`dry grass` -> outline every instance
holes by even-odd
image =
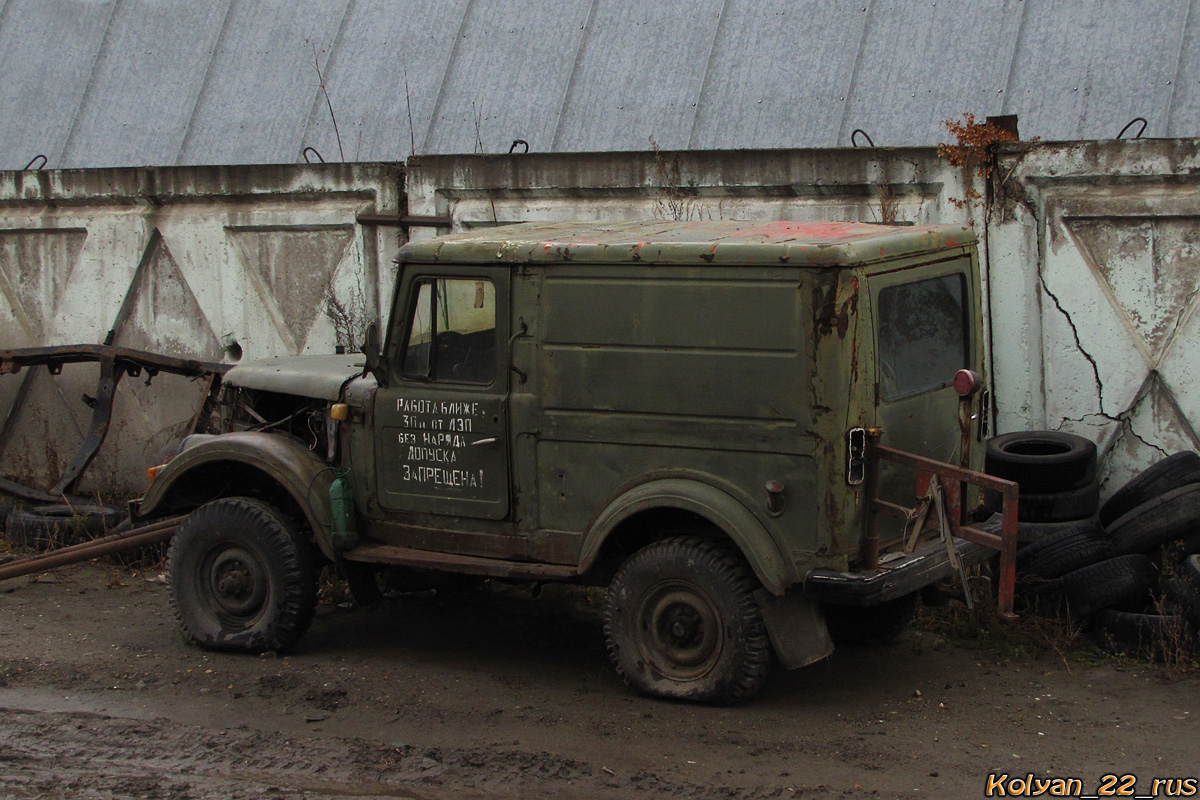
[[[943,607],[921,607],[915,624],[922,630],[937,634],[947,639],[971,644],[992,650],[1002,658],[1025,659],[1056,658],[1069,672],[1073,663],[1088,652],[1082,626],[1077,623],[1025,614],[1012,621],[1006,621],[997,616],[994,605],[987,603],[977,603],[974,609],[967,609],[963,603],[953,602]]]

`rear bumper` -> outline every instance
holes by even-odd
[[[819,601],[852,606],[873,606],[911,593],[956,573],[949,559],[946,548],[942,541],[936,540],[922,546],[912,553],[888,560],[886,555],[882,557],[879,569],[867,572],[839,572],[827,569],[814,569],[806,574],[803,585],[805,595]],[[953,540],[959,557],[967,567],[977,564],[996,554],[994,549],[957,538]]]

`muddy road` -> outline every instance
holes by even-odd
[[[1200,752],[1200,683],[1194,675],[1168,681],[1161,668],[1109,660],[1067,665],[1059,658],[1000,657],[995,648],[955,644],[927,631],[910,630],[893,646],[842,650],[827,662],[796,672],[777,671],[757,700],[738,708],[695,707],[639,698],[624,687],[607,663],[596,610],[581,594],[549,588],[538,597],[506,588],[457,593],[390,596],[382,607],[367,611],[323,605],[310,633],[285,657],[251,657],[208,653],[182,643],[170,614],[166,588],[155,576],[94,564],[0,584],[0,798],[567,798],[982,797],[989,775],[1079,778],[1090,793],[1105,774],[1136,775],[1142,792],[1157,778],[1196,777]]]

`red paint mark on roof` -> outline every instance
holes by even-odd
[[[850,238],[864,238],[890,232],[890,229],[862,223],[774,221],[756,224],[736,232],[729,234],[729,238],[743,238],[758,237],[770,242],[843,240]]]

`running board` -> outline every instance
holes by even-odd
[[[346,560],[358,562],[398,565],[425,569],[456,572],[494,577],[539,580],[563,580],[577,577],[579,573],[576,566],[513,561],[456,554],[449,554],[382,544],[363,544],[345,551],[340,555]]]

